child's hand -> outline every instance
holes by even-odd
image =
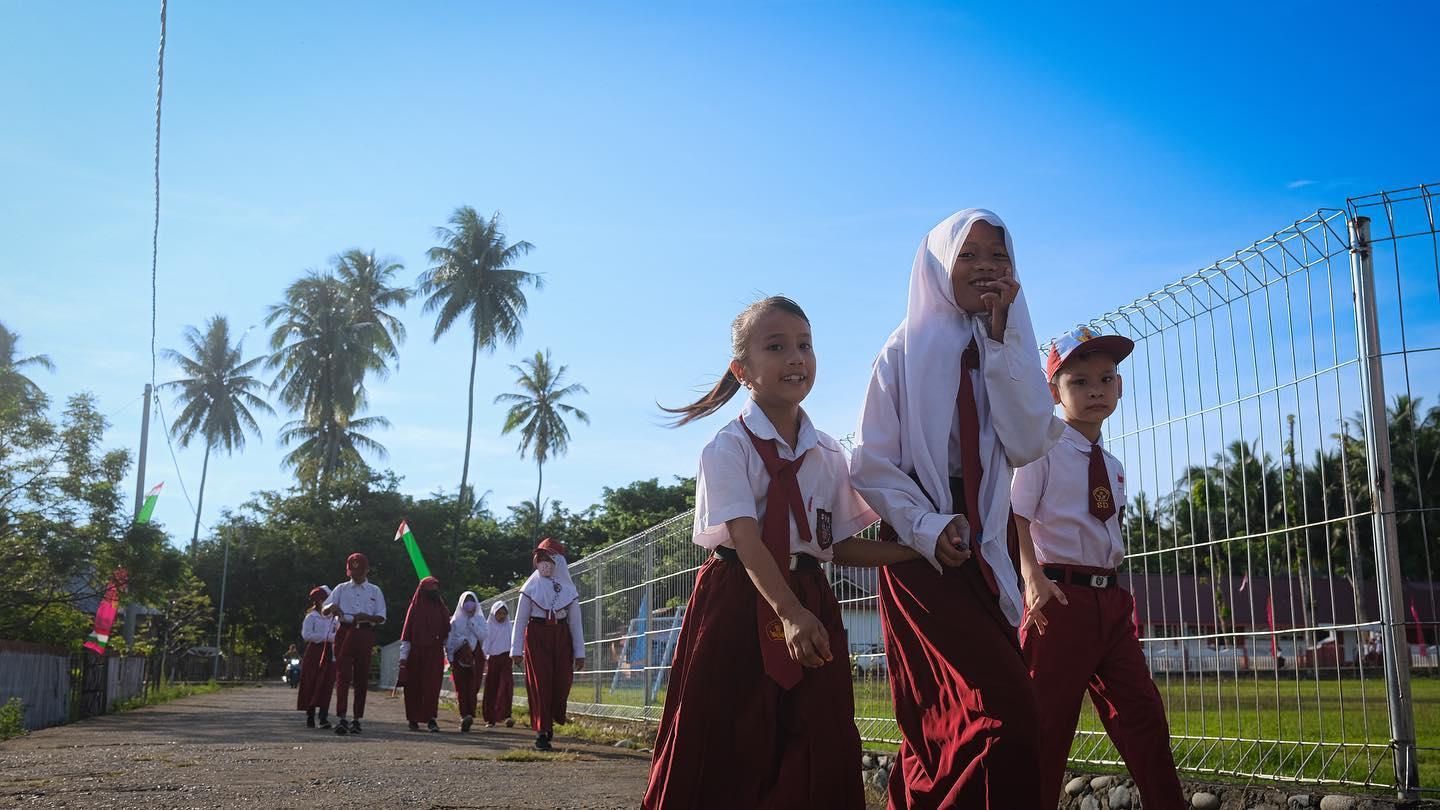
[[[969,545],[970,526],[966,517],[958,514],[942,531],[936,542],[935,551],[936,560],[946,567],[958,567],[972,557]]]
[[[992,340],[1003,341],[1008,319],[1008,310],[1018,296],[1021,284],[1012,277],[1007,276],[994,279],[990,284],[990,291],[982,294],[981,299],[990,315],[991,331]]]
[[[1040,634],[1044,636],[1048,621],[1041,610],[1052,598],[1062,605],[1068,605],[1068,599],[1061,588],[1054,582],[1042,576],[1027,579],[1025,599],[1027,614],[1021,628],[1035,627]]]
[[[579,671],[583,670],[585,663],[585,658],[581,657],[574,660],[574,671]]]
[[[787,648],[792,658],[803,666],[814,668],[819,667],[832,660],[829,644],[828,631],[815,615],[806,609],[797,605],[793,610],[781,617]]]

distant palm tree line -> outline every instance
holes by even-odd
[[[286,288],[283,299],[268,310],[269,353],[244,360],[241,339],[233,340],[225,316],[212,316],[204,332],[188,326],[183,334],[189,354],[168,350],[164,353],[186,376],[160,386],[175,391],[180,412],[169,429],[183,447],[200,437],[206,445],[192,551],[198,531],[210,450],[222,449],[228,454],[243,448],[247,434],[261,435],[254,412],[275,413],[261,395],[266,386],[253,375],[261,365],[275,375],[267,391],[294,416],[281,430],[279,442],[289,450],[282,463],[305,489],[324,499],[337,475],[366,469],[366,456],[384,460],[388,451],[372,434],[391,425],[383,415],[367,415],[367,381],[386,379],[397,364],[407,331],[396,313],[415,295],[425,296],[423,311],[437,315],[432,340],[437,341],[463,317],[471,346],[466,432],[457,503],[467,514],[477,508],[469,475],[473,428],[476,366],[479,354],[518,344],[528,306],[526,289],[540,289],[543,279],[514,265],[534,248],[528,241],[510,243],[501,228],[499,213],[486,217],[463,205],[435,233],[438,244],[427,252],[431,264],[412,288],[395,284],[404,267],[398,260],[353,248],[334,257],[326,270],[311,270]],[[587,392],[581,384],[561,384],[568,368],[553,366],[548,349],[516,366],[518,393],[501,393],[495,401],[513,403],[501,432],[521,431],[520,454],[534,458],[540,483],[545,462],[566,452],[570,438],[567,416],[588,423],[588,415],[563,400]],[[34,384],[18,372],[28,366],[49,367],[49,359],[40,355],[12,360],[0,384],[22,388]],[[0,328],[0,351],[14,357],[16,337]],[[536,532],[543,509],[537,484]]]

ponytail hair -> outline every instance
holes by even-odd
[[[777,309],[797,317],[809,323],[808,317],[797,303],[785,296],[771,296],[753,302],[732,321],[732,359],[743,364],[747,358],[750,333],[754,323],[760,315],[771,309]],[[661,406],[662,410],[674,416],[671,427],[679,427],[708,416],[719,410],[741,390],[742,384],[728,366],[724,373],[708,392],[692,403],[674,408]]]

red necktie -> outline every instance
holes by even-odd
[[[979,369],[979,349],[973,339],[962,355],[962,372],[957,400],[961,445],[961,463],[966,513],[971,530],[969,545],[973,558],[978,564],[984,579],[991,592],[998,595],[999,591],[992,569],[981,553],[980,543],[983,527],[979,502],[979,492],[983,474],[983,466],[980,456],[980,426],[973,382],[971,372]]]
[[[1089,466],[1089,483],[1090,497],[1089,509],[1092,515],[1103,523],[1117,513],[1103,450],[1097,442],[1091,448]]]
[[[781,459],[774,439],[762,440],[749,430],[742,417],[741,422],[771,477],[766,494],[766,508],[761,527],[762,541],[774,559],[788,587],[792,584],[789,563],[790,517],[792,513],[802,539],[809,543],[812,537],[797,476],[805,458],[803,454],[791,461]],[[770,605],[757,590],[757,629],[766,673],[784,689],[791,689],[802,677],[802,666],[790,656],[785,640],[782,623]]]

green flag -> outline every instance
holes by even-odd
[[[432,575],[423,557],[416,541],[406,521],[402,520],[394,539],[403,541],[416,572],[418,578],[423,579]]]
[[[163,487],[164,482],[161,482],[149,491],[136,518],[136,524],[144,524],[149,522],[156,506],[160,492]]]

